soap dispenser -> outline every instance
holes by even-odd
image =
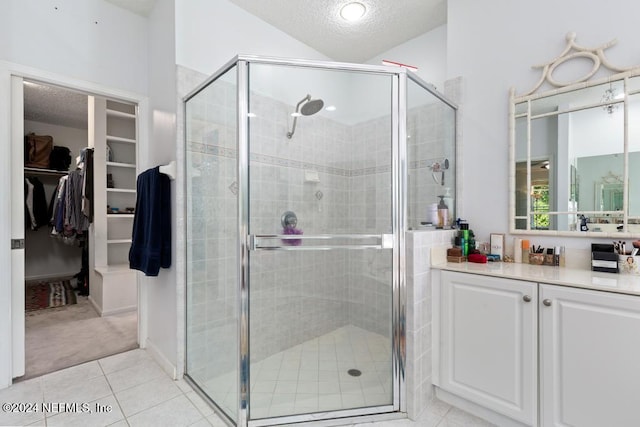
[[[438,228],[447,228],[449,225],[449,218],[448,207],[444,200],[445,195],[437,196],[441,199],[438,204]]]

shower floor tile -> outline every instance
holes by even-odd
[[[392,388],[391,344],[389,338],[373,333],[352,325],[348,325],[316,338],[310,340],[251,364],[250,372],[251,393],[250,410],[252,419],[281,416],[321,411],[348,409],[357,407],[386,405],[391,403]],[[218,390],[217,397],[222,389],[231,390],[236,374],[225,374],[209,381],[204,389]],[[235,393],[229,392],[223,402],[216,402],[228,411],[237,404]],[[348,372],[352,368],[361,372],[361,376],[352,376]]]

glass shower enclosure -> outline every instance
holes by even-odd
[[[451,123],[440,132],[440,138],[455,138],[455,110],[427,84],[399,68],[247,56],[238,56],[185,98],[187,287],[185,376],[231,425],[265,426],[404,411],[404,379],[406,356],[404,235],[409,222],[420,223],[420,216],[408,216],[412,185],[420,188],[419,165],[424,163],[426,186],[440,193],[442,185],[432,181],[428,158],[408,162],[408,150],[418,155],[419,135],[429,140],[421,116],[427,108],[449,111]],[[454,160],[455,154],[423,149],[429,155]],[[411,184],[409,168],[416,169]]]

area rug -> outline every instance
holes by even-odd
[[[32,311],[58,307],[77,303],[76,296],[69,279],[55,279],[46,281],[28,282],[25,285],[25,311]]]

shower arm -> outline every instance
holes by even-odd
[[[292,129],[291,131],[286,134],[288,135],[286,135],[288,139],[291,139],[295,131],[297,122],[298,115],[301,104],[310,100],[311,100],[311,95],[307,94],[297,105],[296,107],[294,119]]]

